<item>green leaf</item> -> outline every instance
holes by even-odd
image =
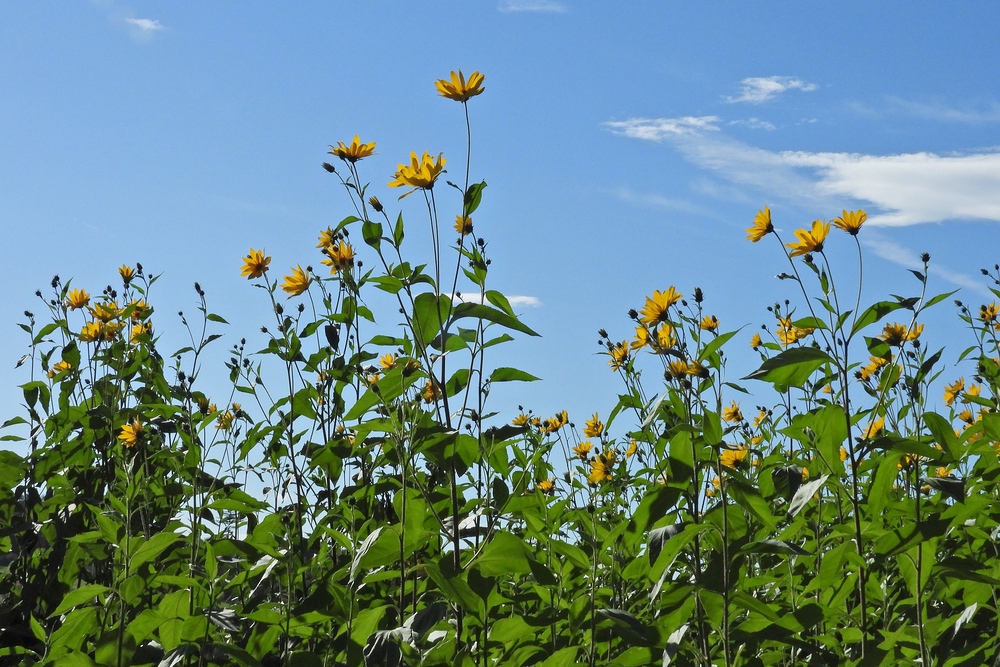
[[[484,181],[479,183],[471,184],[466,191],[464,197],[464,205],[465,215],[469,216],[477,209],[481,202],[482,195],[482,191],[488,184]]]
[[[921,485],[927,485],[939,491],[958,502],[964,502],[966,498],[965,480],[949,476],[944,477],[923,477],[919,480]]]
[[[727,481],[727,488],[734,501],[755,517],[768,528],[774,530],[776,523],[769,505],[757,489],[750,484],[738,478],[735,473],[729,473]]]
[[[799,555],[809,555],[809,552],[794,544],[783,540],[773,539],[769,539],[750,543],[740,549],[740,553],[761,553],[776,554]]]
[[[162,553],[176,542],[182,536],[176,533],[171,532],[169,533],[160,533],[155,535],[146,542],[137,548],[131,558],[131,569],[135,570],[145,563],[158,558]]]
[[[48,616],[51,618],[58,616],[75,607],[92,600],[96,597],[105,593],[111,590],[109,587],[97,584],[88,584],[73,590],[66,594],[59,606]]]
[[[868,326],[880,320],[888,314],[904,306],[896,302],[883,301],[874,304],[865,309],[858,318],[852,328],[851,337]]]
[[[468,302],[462,302],[456,306],[453,316],[453,321],[469,317],[492,322],[513,330],[532,336],[540,335],[522,323],[519,319],[500,310],[487,305]]]
[[[759,369],[744,378],[761,380],[772,383],[776,388],[785,387],[799,387],[803,386],[811,374],[823,365],[835,361],[825,352],[815,347],[795,347],[784,351],[764,362]]]
[[[393,228],[393,240],[394,246],[398,248],[402,243],[404,239],[404,227],[402,213],[400,212],[397,217],[396,223]]]
[[[518,369],[505,367],[498,367],[490,374],[489,382],[499,382],[520,381],[528,382],[540,380],[540,378]]]
[[[829,477],[829,475],[824,475],[819,478],[801,485],[797,490],[789,503],[788,512],[789,519],[794,517],[813,497]]]
[[[436,296],[432,293],[422,293],[415,297],[413,311],[413,327],[418,344],[424,347],[429,346],[441,333],[448,314],[453,304],[447,295]],[[458,304],[462,306],[471,304]]]
[[[513,573],[526,574],[532,571],[529,562],[532,557],[527,547],[519,537],[507,532],[498,532],[477,558],[472,565],[478,568],[481,574],[487,577],[508,575]]]
[[[362,232],[365,243],[376,248],[380,245],[382,238],[382,224],[368,220],[365,220],[362,226]]]

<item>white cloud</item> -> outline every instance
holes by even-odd
[[[738,125],[747,127],[751,129],[762,129],[772,131],[776,129],[776,127],[773,123],[759,119],[755,117],[750,118],[735,120],[729,122],[728,125]]]
[[[625,121],[611,121],[604,123],[613,133],[633,138],[655,141],[661,141],[671,136],[688,135],[697,133],[704,130],[713,131],[718,131],[717,123],[721,120],[715,116],[692,117],[688,116],[677,118],[660,118],[656,119],[640,118],[629,119]]]
[[[807,92],[817,90],[816,84],[808,83],[796,78],[784,76],[773,76],[769,77],[752,77],[743,79],[741,83],[741,90],[739,95],[734,97],[728,96],[724,97],[725,101],[731,103],[745,103],[759,104],[767,101],[788,90],[796,89]]]
[[[665,197],[654,193],[639,193],[624,187],[620,187],[611,191],[611,194],[628,203],[639,207],[660,209],[677,211],[711,217],[713,213],[689,201]]]
[[[1000,221],[1000,151],[945,156],[929,153],[870,155],[851,153],[813,153],[798,151],[773,152],[758,148],[716,132],[700,131],[695,124],[678,123],[683,119],[639,119],[606,124],[617,134],[656,142],[669,141],[686,160],[732,183],[753,188],[768,195],[813,208],[837,210],[847,202],[857,202],[869,209],[869,226],[902,226],[962,219]],[[719,130],[714,124],[703,123],[705,130]]]
[[[521,295],[507,296],[508,303],[513,307],[540,307],[542,303],[538,297]],[[470,303],[483,303],[481,295],[477,293],[467,294],[463,293],[453,294],[452,298],[459,301]]]
[[[562,4],[553,0],[501,0],[498,6],[498,10],[502,12],[534,12],[557,13],[563,13],[567,11],[566,7]]]
[[[125,22],[144,33],[149,33],[165,29],[164,27],[158,20],[142,18],[126,18]]]
[[[891,96],[886,98],[890,105],[908,114],[918,117],[936,121],[977,124],[1000,123],[1000,103],[992,102],[984,109],[957,108],[938,103],[930,104],[910,101]]]

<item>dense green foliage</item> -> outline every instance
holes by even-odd
[[[27,435],[23,456],[0,450],[0,664],[77,666],[172,665],[544,665],[990,664],[1000,659],[1000,566],[998,313],[995,304],[960,310],[971,344],[957,356],[976,381],[947,384],[944,406],[930,388],[944,368],[944,352],[921,345],[921,313],[950,295],[927,296],[927,270],[915,271],[919,292],[864,306],[836,288],[823,246],[829,226],[802,232],[786,253],[802,316],[787,302],[769,308],[777,326],[753,337],[761,368],[738,382],[726,378],[727,349],[748,342],[718,328],[699,289],[687,300],[673,288],[655,293],[633,314],[636,338],[615,343],[602,331],[602,346],[624,389],[604,421],[596,413],[579,432],[564,412],[548,417],[491,414],[487,403],[493,383],[535,380],[525,371],[495,364],[492,347],[532,334],[503,295],[488,288],[490,258],[472,221],[486,184],[440,180],[443,160],[416,156],[394,178],[426,203],[434,254],[424,265],[405,259],[404,223],[368,194],[358,169],[373,147],[355,140],[330,151],[341,163],[323,165],[344,187],[355,213],[319,237],[327,278],[299,266],[281,283],[267,277],[269,257],[251,249],[243,271],[266,296],[274,321],[263,329],[264,348],[248,353],[246,338],[231,346],[227,383],[202,361],[226,321],[210,311],[199,286],[198,321],[182,319],[192,344],[166,357],[158,348],[150,290],[156,280],[137,267],[119,269],[123,284],[95,298],[54,279],[44,325],[29,316],[31,380],[23,385],[23,413],[5,425]],[[441,94],[466,106],[483,80],[453,78]],[[438,222],[438,205],[457,204],[453,247]],[[775,234],[766,208],[748,232],[755,241]],[[844,212],[840,227],[856,239],[864,214]],[[770,401],[746,418],[750,390]],[[229,386],[220,408],[204,391]],[[375,318],[373,303],[390,305]]]

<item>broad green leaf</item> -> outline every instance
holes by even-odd
[[[801,509],[811,500],[816,493],[829,477],[829,475],[825,475],[801,485],[797,490],[789,503],[788,512],[789,518],[796,516]]]
[[[171,532],[169,533],[160,533],[155,535],[136,549],[131,558],[131,570],[136,570],[145,563],[158,558],[163,552],[174,544],[182,536],[176,533]]]
[[[527,547],[519,537],[507,532],[498,532],[483,550],[480,555],[472,564],[479,569],[483,576],[506,576],[514,573],[527,574],[532,570],[528,562],[533,558]]]
[[[904,306],[900,303],[887,301],[881,301],[870,306],[861,313],[852,328],[851,337],[868,326],[880,320],[888,314]]]
[[[510,329],[532,336],[539,336],[533,330],[525,325],[517,318],[491,306],[469,302],[463,302],[456,305],[452,318],[452,322],[464,318],[474,318],[495,323]]]
[[[513,368],[503,367],[497,367],[491,374],[489,378],[490,382],[499,382],[520,381],[529,382],[541,379],[524,371]]]
[[[825,352],[815,347],[792,347],[765,361],[760,368],[744,378],[762,380],[771,383],[777,387],[801,387],[815,371],[823,365],[835,361]]]
[[[50,614],[50,618],[58,616],[75,607],[90,601],[96,597],[105,593],[111,590],[109,587],[97,584],[87,584],[71,591],[65,595],[62,601],[54,611]]]

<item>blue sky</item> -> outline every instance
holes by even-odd
[[[502,0],[423,3],[165,3],[104,1],[51,4],[7,3],[0,7],[0,226],[3,230],[0,313],[0,403],[13,415],[26,372],[12,368],[28,344],[16,326],[25,310],[43,311],[33,295],[56,274],[94,292],[117,280],[116,266],[138,262],[161,277],[152,296],[165,351],[184,345],[174,313],[195,310],[194,280],[207,289],[210,308],[233,322],[218,354],[243,335],[251,339],[268,317],[266,301],[238,273],[247,248],[266,248],[277,271],[316,261],[315,236],[351,212],[334,179],[320,168],[329,145],[355,136],[378,143],[377,155],[361,164],[374,193],[398,206],[385,184],[410,151],[443,152],[457,166],[465,147],[461,106],[434,94],[433,81],[458,68],[486,74],[486,93],[470,101],[474,138],[472,177],[490,183],[475,224],[491,245],[493,287],[519,299],[523,319],[544,336],[502,349],[495,362],[525,368],[546,381],[498,392],[496,406],[508,411],[519,403],[545,414],[567,407],[578,424],[594,410],[608,411],[619,388],[595,345],[599,327],[621,340],[633,331],[625,313],[655,289],[702,287],[724,330],[769,323],[765,305],[797,294],[773,277],[788,267],[775,244],[749,244],[744,232],[759,207],[769,204],[782,233],[864,206],[871,217],[862,234],[867,269],[865,301],[918,288],[908,272],[922,251],[931,251],[933,291],[961,290],[959,297],[975,305],[988,300],[979,270],[1000,260],[1000,79],[996,74],[1000,6],[993,2],[691,3],[672,2],[586,3],[567,0]],[[965,347],[952,305],[945,303],[928,320],[939,344]],[[427,248],[417,197],[399,203],[409,221],[414,253]],[[843,234],[827,246],[848,283],[854,271],[853,243]],[[733,362],[732,377],[752,371],[750,358]]]

